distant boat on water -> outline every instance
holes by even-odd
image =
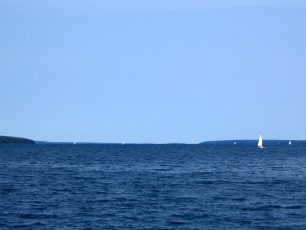
[[[234,146],[235,145],[238,143],[234,142]]]
[[[288,144],[289,145],[293,144],[291,142],[291,139]]]
[[[258,143],[258,148],[263,148],[263,143],[262,136],[260,135]]]

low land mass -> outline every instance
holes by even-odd
[[[33,144],[36,142],[34,141],[29,139],[18,137],[4,136],[0,136],[0,144]]]
[[[200,143],[200,144],[207,145],[236,145],[252,146],[256,146],[258,142],[258,140],[222,140],[218,141],[208,141]],[[289,145],[289,140],[263,140],[263,145],[266,146],[276,146],[280,145],[285,146]],[[291,140],[291,145],[306,146],[306,141],[304,140]]]

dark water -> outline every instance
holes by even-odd
[[[306,147],[272,147],[260,150],[255,147],[239,147],[188,145],[0,145],[0,229],[174,229],[306,229]]]

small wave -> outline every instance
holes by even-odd
[[[288,205],[290,206],[285,206],[282,208],[289,209],[301,209],[304,207],[301,205]]]
[[[293,183],[285,180],[275,180],[269,181],[263,180],[265,181],[248,181],[241,183],[243,184],[258,185],[273,185],[284,184]]]
[[[11,226],[9,227],[14,229],[21,228],[25,228],[36,229],[34,228],[40,226],[44,226],[46,225],[40,222],[34,222],[36,223],[26,224],[19,224]]]
[[[282,206],[278,205],[263,205],[265,206],[252,207],[248,207],[242,208],[242,210],[247,211],[262,211],[275,209],[279,209],[283,208]]]
[[[196,184],[200,185],[204,185],[217,184],[223,184],[232,183],[232,182],[224,180],[199,180],[201,181],[197,181]]]
[[[23,214],[19,214],[19,216],[20,218],[29,219],[43,218],[44,219],[55,218],[59,217],[55,214],[35,214],[29,213],[25,213]]]
[[[71,190],[72,189],[64,188],[53,188],[52,191],[59,192],[70,192]]]
[[[18,190],[16,189],[15,189],[11,186],[6,186],[8,187],[3,187],[5,188],[0,189],[0,194],[5,195],[9,194],[10,193],[15,192]]]
[[[207,218],[209,215],[206,213],[195,213],[189,212],[187,213],[178,214],[174,214],[170,217],[173,217],[175,219],[182,219],[191,220],[200,219]]]
[[[304,207],[301,205],[289,205],[285,206],[284,204],[284,206],[278,205],[263,205],[265,206],[251,207],[246,207],[241,210],[250,211],[258,211],[263,210],[280,209],[301,209]]]
[[[240,197],[238,198],[234,198],[231,200],[236,201],[246,201],[248,199],[244,197]]]
[[[209,185],[214,183],[214,181],[205,180],[203,181],[197,181],[196,184],[201,185]]]
[[[172,220],[167,222],[170,224],[177,225],[182,225],[187,224],[183,221],[177,220]]]
[[[215,201],[221,201],[228,200],[228,198],[224,196],[214,196],[213,199]]]

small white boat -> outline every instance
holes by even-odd
[[[238,143],[234,142],[234,146],[235,145]]]
[[[289,145],[293,144],[291,142],[291,139],[288,144]]]
[[[263,145],[262,136],[260,135],[258,143],[258,148],[263,148]]]

